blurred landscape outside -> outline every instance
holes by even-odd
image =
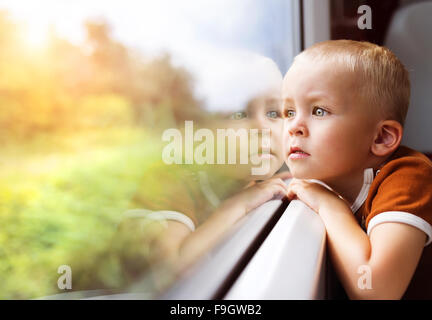
[[[70,11],[71,22],[74,15],[81,19],[71,30],[80,30],[80,37],[65,33],[59,21],[68,19],[68,7],[86,6],[86,2],[78,1],[73,5],[64,1],[38,1],[37,8],[28,1],[0,1],[0,299],[29,299],[62,293],[57,286],[59,265],[70,265],[74,282],[72,291],[105,289],[113,291],[128,288],[151,270],[151,243],[160,230],[160,225],[148,222],[145,234],[133,230],[143,225],[133,224],[120,238],[117,231],[124,210],[142,207],[163,210],[168,196],[177,193],[188,179],[183,167],[165,165],[161,158],[163,143],[160,136],[165,128],[183,127],[185,120],[194,120],[199,126],[230,112],[230,92],[221,92],[211,75],[220,64],[215,63],[212,70],[211,46],[203,42],[202,48],[190,46],[195,55],[176,54],[173,46],[146,48],[146,38],[122,37],[115,33],[123,27],[102,10],[100,16]],[[212,12],[211,6],[203,17],[197,0],[183,5],[183,12],[174,13],[166,6],[167,16],[158,16],[153,19],[169,19],[176,14],[191,22],[197,30],[206,27],[207,36],[219,28],[226,28],[225,33],[217,33],[210,37],[217,48],[221,48],[221,38],[237,26],[221,14],[226,9],[215,1],[208,2],[220,10]],[[249,50],[274,57],[288,57],[277,61],[280,67],[287,68],[289,56],[281,42],[262,43],[269,29],[253,38],[252,33],[262,29],[263,21],[273,20],[273,29],[280,30],[271,15],[258,9],[253,9],[254,26],[247,26],[248,21],[241,20],[233,13],[232,20],[244,26],[248,33],[238,33],[238,37],[246,39],[236,47]],[[138,1],[121,1],[137,18],[142,10],[142,21],[122,16],[122,20],[132,31],[134,27],[153,29],[149,32],[166,39],[176,38],[176,26],[171,23],[171,33],[161,30],[145,21],[145,7]],[[238,187],[228,176],[216,177],[221,193],[229,194]],[[240,1],[237,9],[243,18],[253,12],[246,10],[258,1]],[[150,277],[146,284],[149,295],[163,284]],[[111,7],[114,12],[119,3],[94,1],[94,8]],[[282,1],[260,4],[275,11],[285,7]],[[43,14],[59,15],[55,8],[61,8],[65,16],[52,19]],[[186,200],[169,197],[181,207]],[[30,13],[41,18],[26,21]],[[46,29],[35,30],[44,20]],[[180,29],[190,31],[186,25],[176,25]],[[148,7],[155,6],[155,2],[147,1]],[[237,41],[232,37],[227,46]],[[145,43],[142,47],[133,44],[138,42]],[[285,37],[276,31],[275,37]]]

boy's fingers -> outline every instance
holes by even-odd
[[[281,187],[282,187],[285,192],[285,194],[288,190],[288,186],[282,179],[278,178],[274,179],[272,179],[271,183],[272,183]]]
[[[298,198],[297,195],[298,191],[299,193],[299,188],[301,184],[301,180],[295,179],[293,179],[290,183],[288,187],[287,197],[291,200]]]
[[[293,186],[299,183],[300,180],[299,179],[293,178],[288,185],[289,189],[292,185]]]
[[[287,195],[287,191],[286,189],[279,185],[274,185],[272,186],[273,194],[273,198],[281,199],[285,197]]]
[[[246,189],[255,185],[256,183],[256,181],[251,181],[242,189]]]
[[[296,193],[293,187],[291,186],[290,186],[287,193],[287,197],[290,201],[291,200],[295,199],[296,195]]]

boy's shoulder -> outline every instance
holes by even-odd
[[[382,167],[382,169],[390,170],[401,169],[405,169],[409,167],[417,167],[419,166],[423,168],[432,168],[432,161],[424,154],[420,152],[405,146],[400,146],[389,159]]]
[[[405,146],[401,146],[396,151],[376,172],[376,175],[371,185],[371,189],[377,189],[398,188],[405,188],[409,186],[418,186],[426,184],[431,188],[432,178],[432,162],[428,157],[421,153]]]
[[[404,146],[400,146],[392,156],[376,171],[376,175],[371,185],[371,189],[381,189],[390,185],[393,187],[402,187],[404,188],[411,185],[416,185],[425,184],[430,186],[432,182],[432,161],[425,155],[420,152]]]
[[[403,299],[432,299],[432,281],[430,275],[430,266],[432,262],[432,246],[428,245],[432,242],[432,163],[430,159],[420,152],[401,146],[385,164],[379,170],[370,187],[368,197],[361,210],[365,223],[364,227],[369,235],[374,227],[380,223],[393,222],[408,224],[423,231],[426,235],[425,249],[418,266],[409,286],[404,295]]]
[[[414,223],[427,224],[426,229],[431,229],[432,221],[432,161],[422,153],[401,145],[389,160],[377,171],[376,175],[371,184],[367,198],[362,209],[362,215],[365,219],[365,227],[369,230],[371,227],[370,222],[375,218],[373,225],[382,220],[387,222],[387,220],[396,222],[408,219]]]

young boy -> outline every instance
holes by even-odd
[[[337,274],[349,297],[353,299],[400,299],[404,294],[415,272],[424,248],[432,241],[432,163],[425,155],[401,145],[404,120],[409,106],[410,86],[408,72],[394,54],[387,49],[370,43],[345,40],[320,42],[299,54],[284,78],[282,94],[286,117],[286,161],[293,178],[288,187],[288,198],[301,200],[319,214],[326,227],[329,253]],[[365,286],[358,284],[362,271],[367,270],[371,277],[371,286]],[[329,187],[316,183],[312,179],[319,180]]]
[[[222,77],[225,84],[223,92],[232,90],[231,94],[232,102],[223,111],[223,117],[210,121],[209,126],[216,137],[216,128],[269,130],[270,136],[269,154],[262,154],[261,150],[254,150],[249,156],[267,161],[267,166],[253,165],[250,160],[248,165],[233,165],[223,164],[204,166],[198,172],[197,167],[185,166],[170,167],[165,164],[153,170],[151,175],[146,178],[145,189],[152,191],[150,198],[143,192],[135,197],[136,201],[143,209],[127,211],[120,228],[128,235],[138,233],[153,234],[146,230],[140,231],[142,222],[145,226],[150,221],[163,221],[161,230],[157,229],[155,240],[137,241],[151,243],[150,261],[159,268],[159,259],[176,273],[180,272],[199,258],[222,238],[225,233],[239,220],[254,208],[275,196],[284,197],[287,192],[287,185],[281,180],[288,177],[287,173],[280,173],[273,179],[254,185],[253,181],[266,179],[273,176],[283,165],[285,158],[283,150],[283,131],[284,121],[280,93],[283,77],[277,66],[271,59],[253,54],[243,52],[238,60],[243,61],[243,66],[238,66],[241,72],[230,71],[230,78]],[[251,175],[251,166],[267,168],[260,175]],[[153,188],[163,181],[163,192],[154,192]],[[252,140],[247,140],[246,147],[252,144]],[[250,187],[243,188],[248,182]],[[192,175],[193,171],[197,172],[196,176]],[[144,218],[137,224],[138,219]]]

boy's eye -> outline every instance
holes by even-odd
[[[246,112],[240,111],[241,112],[236,112],[231,115],[230,118],[234,120],[240,120],[247,117],[247,116]]]
[[[277,119],[275,118],[280,118],[281,116],[280,112],[278,111],[268,111],[267,113],[266,111],[266,115],[268,118]]]
[[[295,116],[295,111],[293,110],[285,110],[285,117],[287,118],[291,118]]]
[[[315,115],[319,117],[322,117],[328,114],[328,112],[322,108],[320,107],[315,107],[313,110],[313,115]]]

